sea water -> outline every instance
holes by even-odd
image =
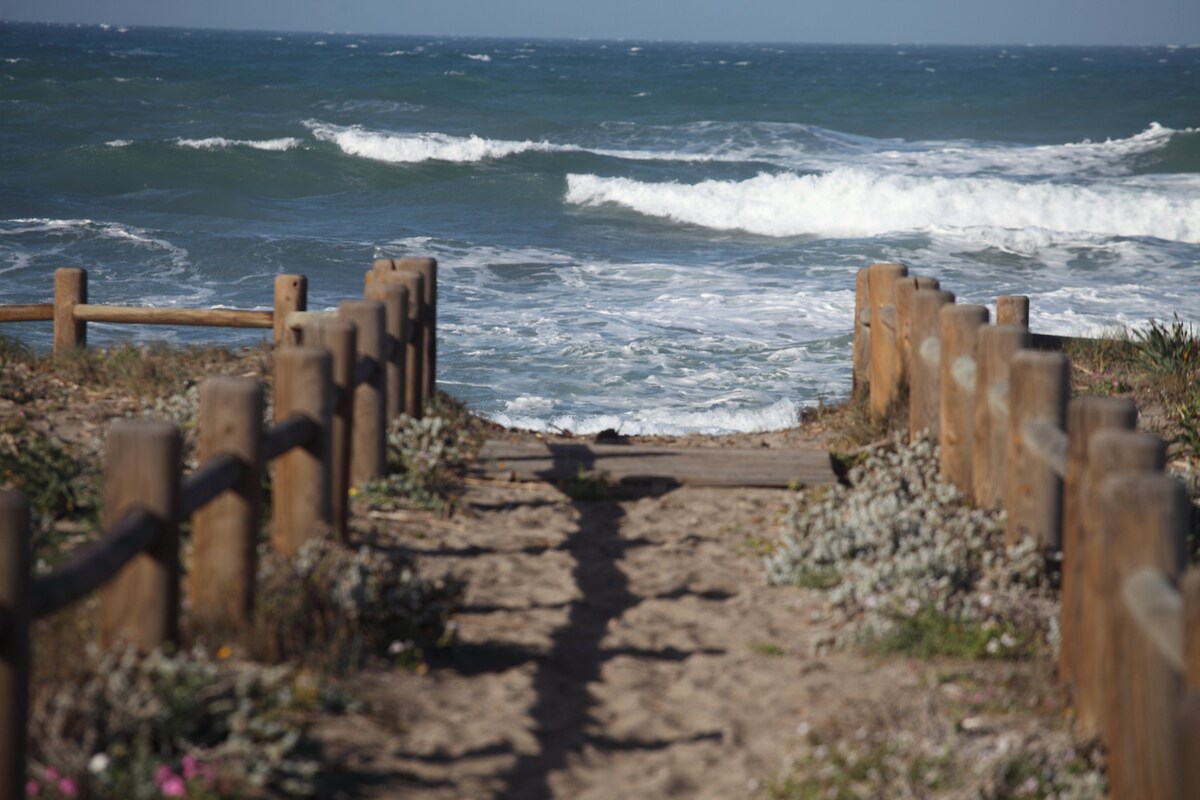
[[[472,39],[0,24],[0,303],[48,302],[56,266],[86,267],[95,302],[157,306],[269,308],[273,273],[307,274],[312,308],[330,307],[362,290],[363,274],[377,256],[428,255],[439,260],[439,385],[502,424],[589,432],[610,427],[629,433],[757,430],[792,425],[802,407],[849,392],[854,272],[874,260],[900,261],[937,278],[963,302],[990,303],[997,294],[1029,294],[1035,331],[1080,334],[1156,319],[1200,320],[1200,46],[1116,48],[857,46]],[[92,325],[90,340],[257,341],[261,332]],[[13,324],[2,331],[46,347],[47,324]]]

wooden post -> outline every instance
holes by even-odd
[[[1115,800],[1177,800],[1174,730],[1175,714],[1181,699],[1181,678],[1146,639],[1140,635],[1119,597],[1125,578],[1136,567],[1147,565],[1161,569],[1168,577],[1177,578],[1186,563],[1186,538],[1190,523],[1190,501],[1182,484],[1176,479],[1161,474],[1142,472],[1118,472],[1110,474],[1098,487],[1093,497],[1103,513],[1104,535],[1111,549],[1108,594],[1114,599],[1110,630],[1114,651],[1119,657],[1114,681],[1116,705],[1107,709],[1110,795]]]
[[[997,309],[996,324],[1001,325],[1015,325],[1029,328],[1029,296],[999,296],[996,301]]]
[[[1184,611],[1184,652],[1186,667],[1184,678],[1185,688],[1189,691],[1200,690],[1200,569],[1190,567],[1179,585]],[[1197,766],[1200,766],[1200,761],[1196,761]]]
[[[406,257],[391,260],[389,265],[386,259],[376,259],[372,271],[378,276],[391,272],[407,272],[420,274],[423,279],[422,292],[419,297],[410,293],[410,305],[420,306],[417,316],[421,323],[420,335],[422,358],[420,397],[423,404],[432,400],[436,392],[436,317],[437,295],[437,262],[435,258],[421,257]]]
[[[192,517],[192,563],[188,578],[192,617],[198,625],[215,634],[245,632],[251,622],[255,596],[258,534],[261,514],[262,440],[264,398],[262,385],[254,379],[215,375],[201,383],[198,454],[201,465],[221,454],[231,454],[242,461],[247,469],[238,483],[198,510]]]
[[[29,702],[30,664],[31,589],[30,518],[28,501],[22,493],[12,490],[0,490],[0,608],[6,623],[0,635],[0,797],[25,798],[27,733]]]
[[[1131,642],[1113,635],[1114,620],[1124,609],[1120,596],[1119,569],[1125,569],[1111,538],[1107,536],[1104,506],[1090,491],[1118,472],[1126,476],[1132,471],[1162,472],[1165,461],[1165,445],[1159,436],[1147,433],[1109,428],[1095,432],[1091,437],[1083,490],[1086,503],[1079,547],[1083,571],[1083,593],[1080,598],[1077,638],[1077,664],[1076,719],[1078,733],[1089,737],[1101,734],[1110,742],[1112,721],[1106,715],[1116,702],[1112,682],[1117,674],[1115,648],[1131,646]]]
[[[283,347],[276,358],[275,401],[275,421],[282,421],[293,413],[302,414],[315,423],[318,431],[314,441],[304,448],[294,448],[276,460],[274,468],[273,517],[271,531],[272,546],[276,551],[293,557],[305,542],[326,532],[332,524],[330,453],[333,403],[332,358],[328,350],[309,346]]]
[[[380,281],[369,286],[365,292],[365,299],[382,302],[385,309],[385,349],[386,361],[385,392],[387,401],[386,418],[389,423],[404,412],[406,338],[408,321],[409,295],[407,286]]]
[[[1184,700],[1176,716],[1175,739],[1180,799],[1200,797],[1200,570],[1189,568],[1180,584],[1184,615],[1184,653],[1187,668],[1184,675]]]
[[[871,324],[869,267],[860,269],[856,272],[855,293],[855,308],[853,326],[852,397],[865,396],[869,390],[870,370],[870,340]]]
[[[423,398],[421,392],[424,368],[423,325],[421,318],[423,303],[417,300],[425,295],[424,278],[420,274],[410,271],[394,271],[379,274],[369,290],[373,290],[376,283],[384,281],[398,284],[407,287],[409,300],[408,308],[407,343],[404,357],[405,363],[405,387],[404,414],[417,420],[423,416]]]
[[[339,317],[353,323],[357,327],[356,368],[368,368],[372,371],[365,381],[357,385],[353,394],[353,435],[351,451],[350,479],[352,486],[381,476],[385,473],[386,451],[386,364],[384,360],[385,335],[384,306],[381,302],[364,300],[343,301],[339,307]]]
[[[177,426],[156,420],[137,419],[116,421],[109,432],[106,446],[103,526],[107,531],[130,512],[137,509],[150,515],[158,522],[159,536],[146,551],[137,556],[102,589],[101,644],[106,648],[118,640],[126,640],[142,652],[148,652],[165,644],[178,642],[179,601],[181,577],[179,559],[179,494],[182,438]]]
[[[305,322],[301,329],[301,338],[304,345],[322,347],[331,353],[331,375],[335,396],[331,426],[330,481],[332,529],[337,537],[344,538],[348,530],[349,496],[354,424],[355,388],[354,383],[357,358],[357,328],[351,320],[326,318]]]
[[[891,406],[898,400],[901,377],[894,306],[896,301],[895,286],[897,279],[907,275],[907,268],[899,264],[877,263],[871,265],[868,275],[871,315],[871,346],[869,392],[871,416],[879,420],[886,416]],[[884,314],[885,308],[892,310]]]
[[[967,387],[960,384],[959,376],[973,375],[976,369],[974,361],[979,331],[988,321],[988,309],[981,305],[945,305],[939,312],[940,334],[940,358],[939,371],[940,393],[940,469],[942,476],[952,483],[965,495],[969,496],[972,490],[972,456],[975,389],[972,381]]]
[[[1009,548],[1017,544],[1026,536],[1031,536],[1044,549],[1059,549],[1061,541],[1062,478],[1025,446],[1023,429],[1026,423],[1036,418],[1044,419],[1060,428],[1064,428],[1069,386],[1069,361],[1063,354],[1020,350],[1010,360],[1008,450],[1006,454],[1005,504],[1007,515],[1005,542]]]
[[[287,326],[287,316],[293,311],[307,311],[307,280],[305,276],[292,274],[280,274],[275,277],[274,286],[273,329],[273,340],[276,347],[297,344],[296,334]]]
[[[909,402],[909,437],[911,441],[924,430],[936,440],[940,433],[940,312],[943,306],[954,303],[955,298],[953,293],[946,291],[919,289],[913,292],[910,328],[910,335],[912,358],[911,362]]]
[[[1134,430],[1138,410],[1132,400],[1088,396],[1071,399],[1068,409],[1067,428],[1068,445],[1063,490],[1062,559],[1060,633],[1061,640],[1058,665],[1060,678],[1073,690],[1075,686],[1078,661],[1082,652],[1079,640],[1080,605],[1086,590],[1084,585],[1085,565],[1082,547],[1084,506],[1083,486],[1093,434],[1106,429]]]
[[[61,353],[71,348],[86,346],[86,323],[75,319],[75,306],[87,303],[87,270],[75,268],[59,268],[54,272],[54,314],[53,349],[55,353]]]
[[[901,382],[907,385],[911,381],[912,347],[911,332],[912,310],[912,298],[917,289],[939,289],[940,285],[937,279],[921,276],[910,276],[897,278],[895,285],[896,299],[896,330],[901,372]]]
[[[998,325],[980,327],[976,354],[977,370],[977,387],[974,402],[974,420],[972,460],[972,483],[975,502],[982,507],[997,507],[1003,503],[1006,476],[1005,465],[1009,427],[1007,417],[994,413],[991,396],[996,387],[1009,381],[1011,359],[1018,350],[1030,348],[1030,336],[1027,328],[1015,325]]]

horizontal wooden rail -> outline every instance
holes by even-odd
[[[77,321],[94,322],[247,328],[273,328],[273,312],[269,311],[226,309],[162,308],[115,306],[111,305],[81,304],[74,307],[74,317]]]
[[[279,457],[296,447],[301,447],[309,445],[317,434],[318,430],[317,424],[305,414],[296,413],[278,423],[263,434],[263,453],[264,461],[271,461]]]
[[[10,305],[0,306],[0,322],[41,321],[52,321],[54,317],[54,304],[27,304],[25,305]]]
[[[1184,653],[1183,602],[1180,594],[1162,570],[1149,566],[1135,568],[1128,576],[1122,588],[1122,595],[1126,608],[1142,633],[1171,667],[1181,674],[1186,671],[1186,659]]]
[[[180,515],[182,519],[190,518],[193,514],[223,492],[235,486],[245,475],[249,467],[245,462],[236,456],[227,453],[216,456],[197,469],[183,481],[180,490]]]
[[[35,618],[54,613],[89,594],[111,579],[136,556],[149,548],[159,536],[159,525],[151,515],[141,511],[134,511],[124,517],[101,539],[91,546],[84,548],[66,563],[45,577],[35,580],[32,589],[32,613]]]
[[[1060,477],[1064,477],[1066,470],[1067,436],[1065,432],[1051,421],[1043,418],[1036,418],[1026,422],[1022,429],[1023,442],[1028,451],[1036,456]]]

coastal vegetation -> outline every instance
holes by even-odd
[[[221,637],[216,632],[192,630],[190,649],[140,655],[124,648],[102,653],[95,645],[99,601],[95,594],[75,607],[35,623],[29,794],[44,797],[110,798],[308,796],[318,791],[324,760],[307,730],[311,716],[364,708],[347,688],[349,678],[363,668],[425,669],[426,660],[452,639],[450,619],[463,590],[452,578],[427,579],[418,574],[410,553],[372,541],[369,526],[356,524],[345,542],[322,537],[309,542],[294,560],[272,554],[265,541],[259,543],[258,596],[252,633],[244,637]],[[249,375],[270,382],[270,350],[120,345],[50,356],[0,336],[0,482],[28,493],[34,517],[34,568],[43,574],[100,535],[104,435],[113,419],[148,415],[176,423],[185,435],[184,459],[194,465],[198,377],[215,374]],[[390,501],[424,508],[447,509],[457,477],[478,436],[473,418],[450,398],[438,398],[422,421],[400,419],[389,438],[391,472],[383,483]],[[186,571],[190,550],[185,523],[182,562]],[[365,488],[351,492],[364,497],[381,489]],[[191,629],[185,596],[183,627]]]

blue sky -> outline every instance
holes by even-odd
[[[1200,44],[1200,0],[851,0],[606,0],[584,3],[567,0],[247,0],[0,0],[0,19],[15,20],[256,29],[517,37],[607,38],[867,43],[1030,44]]]

